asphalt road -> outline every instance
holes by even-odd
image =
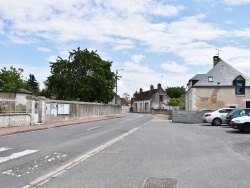
[[[134,188],[151,187],[146,185],[149,179],[153,179],[151,188],[159,188],[161,183],[164,184],[164,180],[171,180],[177,183],[174,185],[165,181],[165,188],[175,187],[186,188],[209,188],[213,187],[220,188],[233,188],[237,187],[246,188],[250,188],[250,150],[249,146],[250,134],[241,134],[236,130],[231,129],[229,126],[221,126],[215,127],[208,124],[182,124],[163,121],[151,121],[136,132],[128,136],[97,154],[84,161],[73,168],[66,171],[57,177],[41,186],[45,188],[65,187],[108,188]]]
[[[250,150],[249,146],[250,134],[242,134],[228,126],[212,126],[208,124],[191,124],[173,123],[159,117],[149,121],[155,116],[139,114],[128,114],[127,117],[116,119],[81,124],[46,130],[15,135],[0,137],[0,148],[14,148],[0,152],[0,158],[4,154],[9,157],[11,153],[28,149],[35,152],[25,156],[0,163],[0,187],[28,187],[37,182],[39,187],[50,188],[58,187],[109,188],[157,188],[164,184],[166,188],[174,187],[191,188],[206,188],[217,187],[221,188],[250,187]]]
[[[30,183],[39,178],[77,159],[82,155],[90,151],[127,132],[145,123],[154,118],[152,115],[130,114],[126,117],[79,124],[49,129],[0,137],[0,187],[6,188],[17,187],[22,187],[26,186],[29,187]]]

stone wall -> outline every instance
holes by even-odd
[[[202,118],[204,114],[204,112],[200,111],[172,111],[172,122],[179,123],[201,123],[203,122]]]
[[[98,103],[91,103],[74,101],[70,101],[50,100],[43,97],[34,97],[32,96],[27,98],[26,105],[26,113],[0,113],[0,127],[24,126],[33,125],[38,123],[40,124],[54,122],[74,120],[87,118],[102,117],[109,116],[118,115],[122,114],[122,109],[120,105],[114,105]]]
[[[21,113],[19,114],[0,114],[0,126],[1,128],[6,127],[23,126],[29,126],[31,123],[31,115],[29,114],[25,114]]]
[[[40,104],[41,108],[45,108],[46,109],[41,111],[40,123],[47,123],[61,121],[66,121],[71,120],[88,118],[101,117],[116,115],[122,114],[122,109],[120,105],[103,104],[99,103],[76,102],[70,101],[46,100],[45,99],[44,104]]]

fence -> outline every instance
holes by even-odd
[[[3,113],[26,113],[26,103],[27,101],[14,100],[4,99],[0,99],[0,114]]]

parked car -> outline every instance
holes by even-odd
[[[205,113],[208,112],[212,112],[216,110],[217,109],[199,109],[201,110],[197,110]]]
[[[207,123],[211,123],[213,125],[218,125],[225,124],[226,115],[235,109],[233,108],[223,108],[216,110],[212,112],[206,113],[204,113],[204,115],[202,119],[203,119],[203,122]]]
[[[242,117],[233,118],[230,123],[231,125],[234,129],[238,129],[240,132],[249,133],[250,133],[250,116],[240,116]]]
[[[225,122],[226,124],[230,124],[230,121],[234,118],[244,116],[249,115],[250,111],[250,108],[238,108],[234,110],[227,115],[226,118]]]

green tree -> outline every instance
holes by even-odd
[[[169,97],[172,98],[179,98],[183,95],[185,94],[185,90],[184,86],[180,87],[167,87],[165,90]]]
[[[10,91],[15,92],[19,89],[25,89],[31,91],[31,89],[28,83],[22,79],[22,78],[21,74],[23,73],[23,69],[19,68],[17,69],[11,66],[10,69],[7,69],[5,66],[0,72],[0,80],[1,80],[0,84],[0,88],[1,88],[5,91]]]
[[[39,91],[38,95],[41,96],[45,96],[47,98],[51,98],[51,96],[49,92],[48,93],[47,89],[41,89],[43,90]]]
[[[88,102],[102,102],[107,103],[113,99],[113,90],[115,86],[115,74],[111,72],[111,68],[112,62],[103,60],[96,52],[92,51],[91,52],[86,49],[84,50],[78,49],[71,52],[69,52],[69,59],[64,59],[60,57],[55,62],[51,62],[51,73],[52,75],[47,78],[45,84],[49,93],[57,99],[66,100],[78,100]]]
[[[170,98],[168,102],[166,103],[170,106],[182,106],[183,104],[179,98]]]
[[[28,78],[27,82],[30,86],[32,91],[33,91],[33,94],[37,95],[39,91],[39,84],[35,78],[36,77],[32,74],[29,74],[29,80]]]

